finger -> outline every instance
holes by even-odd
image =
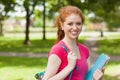
[[[96,72],[96,74],[102,75],[103,74],[101,70],[98,69],[94,72]]]
[[[96,70],[94,73],[93,78],[94,76],[94,79],[98,80],[102,77],[103,73],[99,70]]]
[[[72,54],[72,52],[71,50],[68,54],[70,54],[68,55]]]

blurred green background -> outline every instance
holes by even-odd
[[[93,54],[98,55],[102,53],[106,53],[107,55],[111,56],[111,60],[110,61],[106,66],[105,75],[103,76],[103,80],[119,80],[120,78],[120,25],[120,0],[0,0],[0,80],[35,80],[34,76],[35,74],[36,73],[45,69],[47,62],[47,56],[51,48],[55,43],[57,36],[56,32],[57,30],[55,26],[54,25],[55,17],[56,19],[58,13],[58,9],[63,6],[70,5],[74,5],[80,8],[85,16],[85,22],[81,33],[79,37],[79,42],[84,44],[90,48],[91,54]],[[35,56],[35,55],[39,55],[40,56]],[[105,5],[108,4],[110,5]]]

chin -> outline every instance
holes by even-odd
[[[71,39],[77,39],[79,37],[77,36],[72,36]]]

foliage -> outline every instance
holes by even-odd
[[[110,28],[115,28],[120,27],[119,25],[120,25],[119,21],[120,23],[120,14],[119,16],[120,12],[120,7],[119,9],[120,5],[120,0],[115,0],[117,1],[111,0],[67,0],[69,4],[77,6],[85,13],[86,11],[88,12],[87,15],[91,14],[92,13],[95,15],[91,17],[90,16],[90,20],[94,22],[106,22],[108,24],[108,28],[112,29]],[[105,5],[108,4],[110,5]]]
[[[29,12],[28,11],[29,16],[32,15],[36,6],[41,4],[42,6],[42,1],[36,0],[23,0],[23,5],[27,13],[28,10]]]
[[[0,0],[0,10],[1,8],[0,13],[0,35],[3,35],[3,23],[5,18],[7,18],[8,14],[7,16],[8,12],[15,10],[14,9],[15,4],[16,6],[16,0]]]
[[[7,13],[10,11],[13,11],[16,4],[16,0],[0,0],[0,8],[1,6],[0,15],[0,20],[2,20],[6,15],[7,17]]]
[[[56,17],[56,13],[58,12],[59,8],[67,4],[66,0],[50,0],[46,1],[48,4],[47,8],[48,12],[47,17],[50,19],[52,19]]]
[[[26,14],[26,28],[25,35],[26,33],[25,37],[26,35],[25,39],[24,44],[27,45],[31,43],[29,39],[29,32],[30,22],[30,18],[34,12],[36,6],[42,4],[42,1],[44,4],[44,1],[36,0],[23,0],[23,5],[22,6],[24,7]]]
[[[42,20],[40,19],[36,19],[36,20],[33,25],[33,27],[42,27]]]

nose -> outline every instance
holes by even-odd
[[[74,24],[73,29],[77,29],[78,28],[76,24],[75,26]]]

